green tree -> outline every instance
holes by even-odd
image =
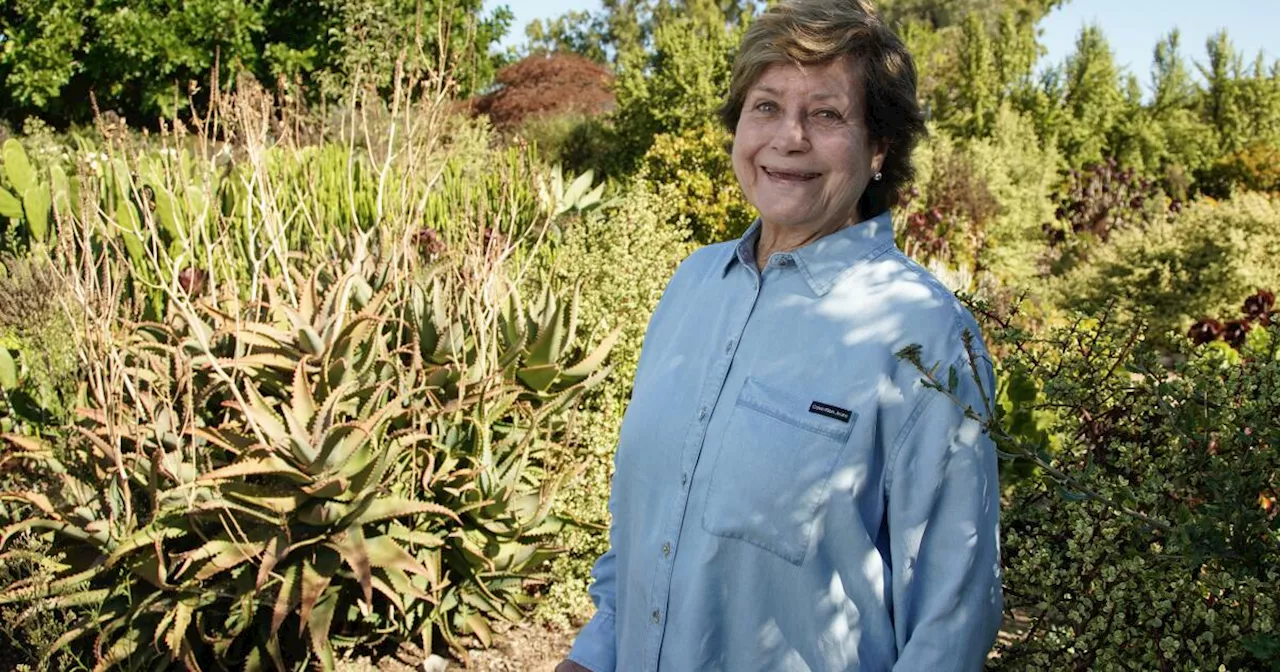
[[[653,50],[646,52],[636,51],[622,54],[617,65],[615,131],[619,150],[614,158],[618,170],[630,172],[649,149],[655,136],[662,134],[678,135],[713,121],[728,89],[734,48],[739,40],[742,28],[729,26],[722,19],[716,20],[714,11],[707,10],[712,19],[692,15],[673,15],[655,26],[653,37]]]
[[[1098,25],[1084,27],[1077,39],[1075,52],[1068,57],[1063,69],[1062,102],[1065,114],[1059,144],[1070,167],[1079,168],[1087,164],[1099,162],[1108,155],[1108,138],[1113,134],[1127,107],[1125,96],[1119,85],[1119,76],[1109,44]]]
[[[481,0],[306,0],[289,4],[254,0],[18,0],[0,5],[0,115],[13,124],[32,114],[58,124],[88,120],[93,114],[92,99],[101,110],[114,110],[138,124],[186,107],[194,82],[198,104],[213,87],[226,88],[243,73],[269,84],[283,79],[325,83],[329,94],[342,89],[356,71],[378,82],[388,81],[401,54],[408,69],[450,67],[464,94],[489,82],[501,61],[488,50],[505,33],[513,15],[504,7],[484,15]]]
[[[989,135],[998,106],[1010,98],[1023,99],[1034,89],[1033,66],[1042,51],[1036,40],[1035,21],[1038,14],[1007,7],[991,15],[994,10],[969,12],[958,25],[933,28],[930,20],[914,17],[903,27],[904,40],[916,58],[919,75],[919,96],[929,102],[934,119],[951,133],[964,137],[985,137]]]
[[[1207,63],[1197,66],[1206,83],[1203,98],[1202,108],[1204,117],[1213,129],[1220,144],[1226,151],[1236,151],[1244,145],[1242,111],[1239,98],[1239,80],[1243,69],[1241,57],[1236,51],[1226,31],[1222,29],[1206,41]]]
[[[483,13],[483,0],[321,0],[326,7],[328,18],[323,38],[333,46],[334,60],[323,64],[322,73],[327,76],[331,89],[345,87],[352,76],[359,72],[380,85],[390,84],[398,59],[409,73],[447,69],[457,84],[460,95],[469,95],[490,83],[504,59],[491,51],[490,46],[497,44],[506,33],[514,16],[504,5],[487,15]]]
[[[1053,9],[1063,4],[1064,0],[879,0],[876,5],[880,13],[889,23],[901,26],[914,21],[935,30],[962,25],[968,17],[975,14],[986,20],[993,20],[1007,10],[1034,23]]]
[[[525,50],[529,53],[548,52],[573,52],[599,63],[605,63],[608,59],[608,38],[607,29],[602,16],[575,10],[554,18],[544,20],[536,19],[529,23],[525,28],[526,40]]]

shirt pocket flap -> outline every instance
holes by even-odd
[[[747,377],[736,404],[767,415],[786,423],[843,442],[848,438],[858,418],[857,413],[817,399],[808,399],[765,384],[755,378]]]

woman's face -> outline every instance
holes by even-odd
[[[846,224],[859,221],[857,204],[872,176],[879,170],[884,158],[882,143],[873,142],[864,123],[865,105],[861,76],[849,58],[842,58],[819,65],[774,64],[768,67],[748,91],[733,142],[732,156],[735,173],[748,201],[759,210],[764,226],[812,231],[833,231]]]

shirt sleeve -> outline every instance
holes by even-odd
[[[887,483],[887,506],[892,568],[893,617],[898,655],[894,670],[981,670],[1001,624],[1002,594],[999,554],[999,488],[994,444],[977,419],[966,418],[964,404],[985,418],[985,407],[966,352],[951,361],[958,381],[954,392],[960,403],[938,390],[921,389],[914,425],[908,426],[893,457]],[[986,354],[977,349],[984,389],[992,394],[994,376]],[[937,375],[945,385],[949,379],[947,368],[939,367]]]
[[[613,524],[610,528],[610,548],[597,561],[592,570],[593,581],[588,591],[596,607],[596,612],[589,622],[579,632],[568,656],[570,660],[595,672],[615,672],[617,659],[615,615],[616,605],[616,559],[613,547]],[[611,494],[609,509],[613,511]]]

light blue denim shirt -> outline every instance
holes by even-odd
[[[888,212],[785,253],[774,253],[761,273],[753,257],[759,221],[738,241],[704,247],[682,263],[651,318],[617,451],[611,497],[610,550],[596,563],[591,594],[598,610],[576,639],[569,658],[596,672],[797,670],[922,671],[979,670],[999,628],[1002,602],[998,547],[999,492],[994,446],[979,424],[943,393],[922,387],[920,371],[894,354],[906,345],[919,344],[926,367],[936,363],[943,382],[954,365],[960,382],[954,394],[977,411],[984,409],[961,338],[971,332],[985,389],[992,389],[992,371],[972,316],[942,284],[896,249]]]

